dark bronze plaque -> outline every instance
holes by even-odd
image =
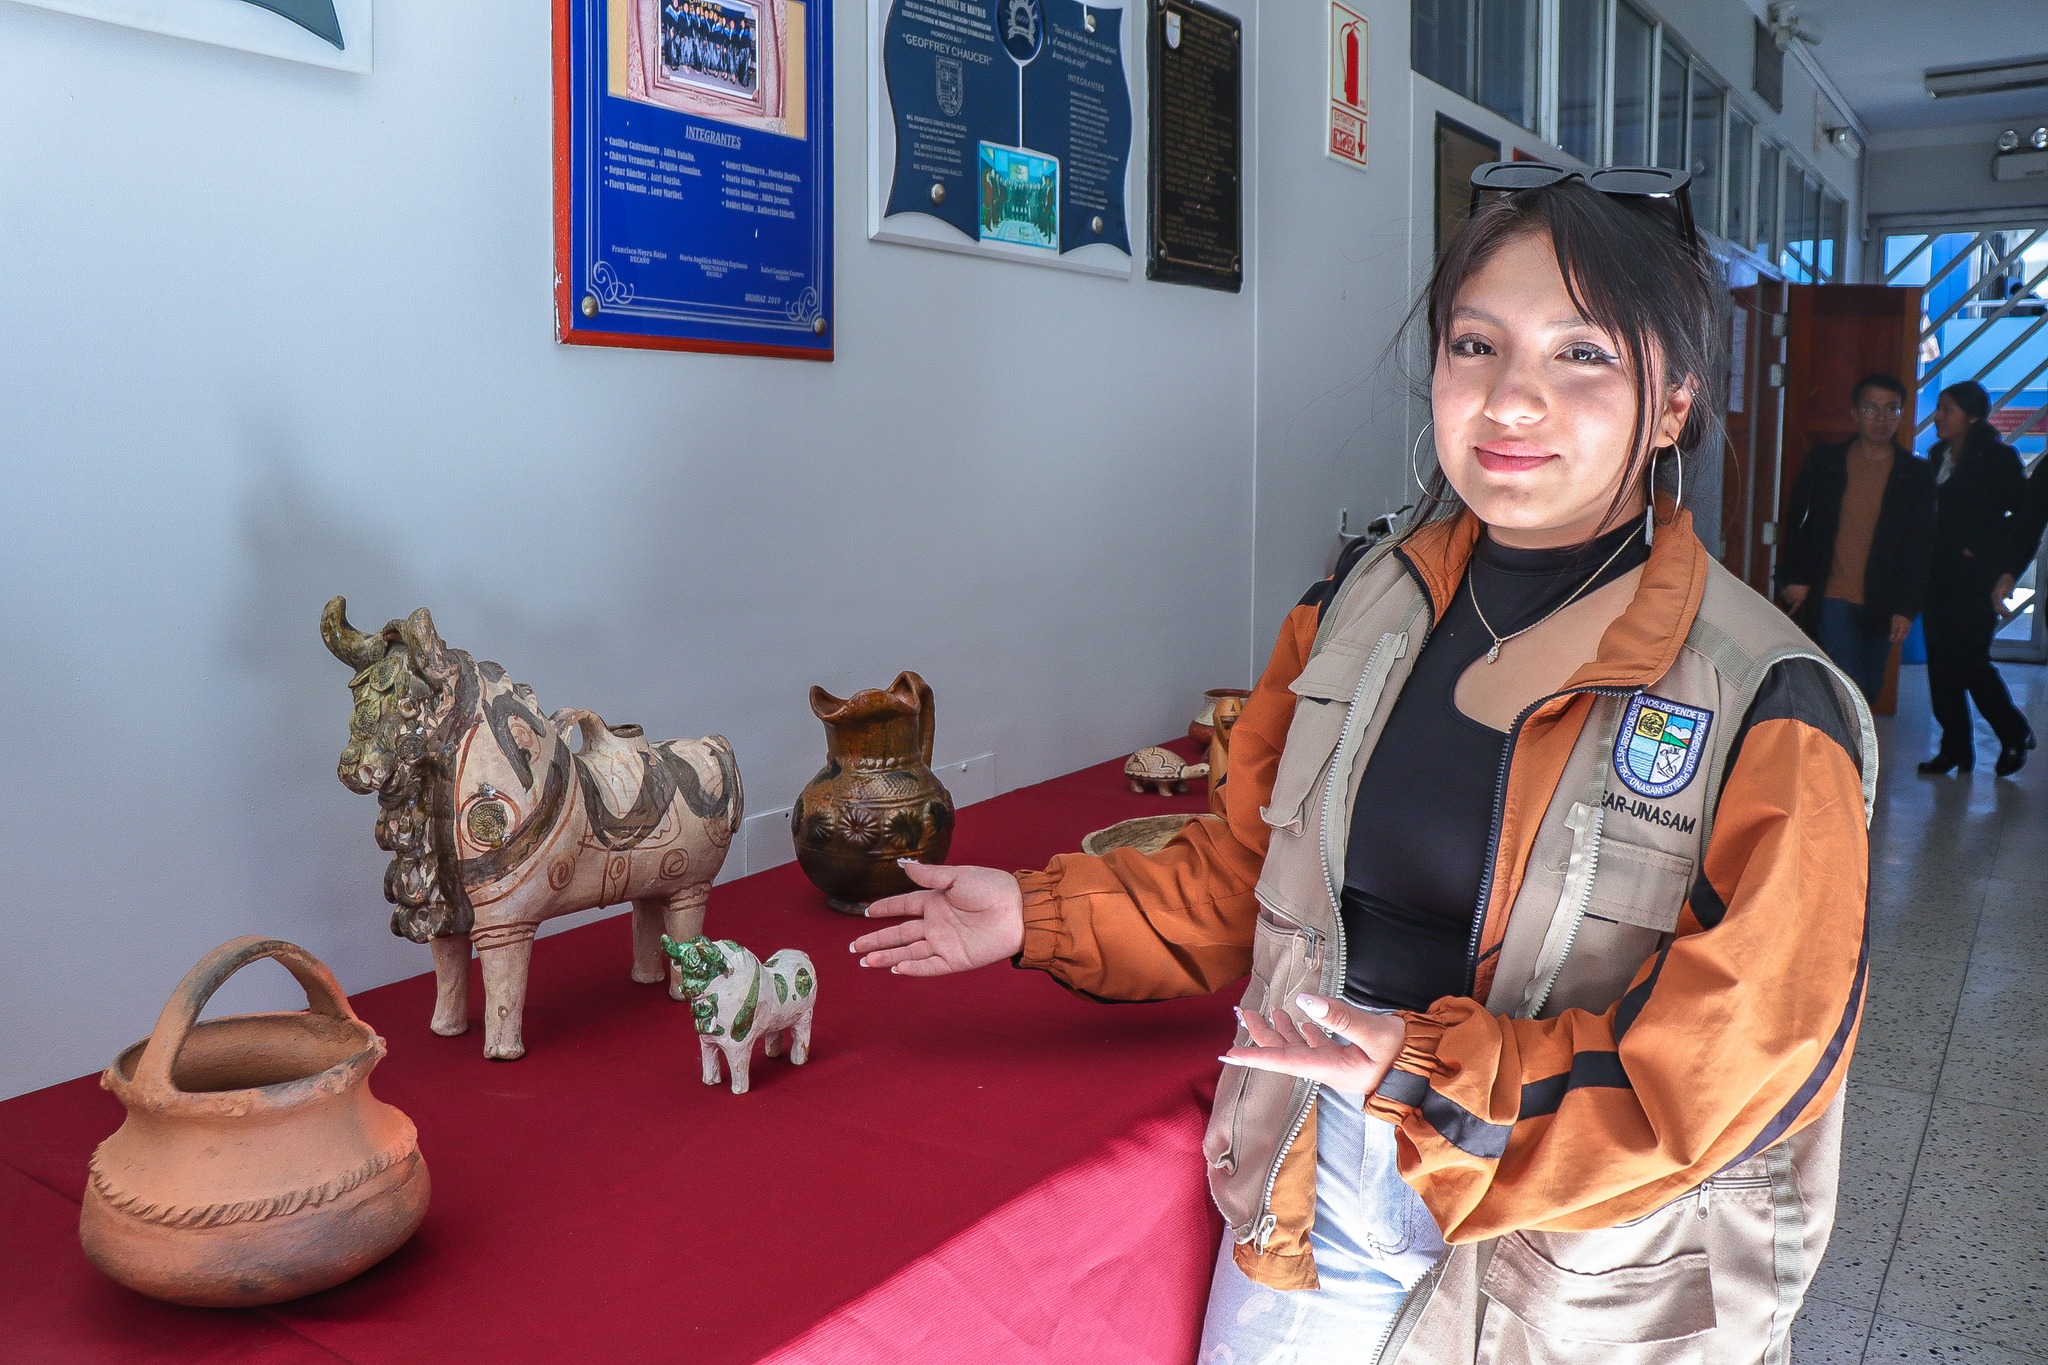
[[[1150,0],[1149,52],[1150,138],[1150,245],[1147,278],[1238,292],[1243,282],[1242,139],[1242,21],[1200,0]]]

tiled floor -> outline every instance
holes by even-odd
[[[1979,767],[1972,777],[1922,778],[1913,766],[1935,748],[1922,667],[1903,670],[1899,715],[1881,720],[1882,772],[1872,839],[1870,995],[1851,1072],[1838,1227],[1793,1337],[1797,1365],[1849,1365],[1912,1361],[2004,1365],[2048,1361],[2048,971],[2048,742],[2016,779],[1996,779],[1989,770],[1997,744],[1978,722]],[[2038,732],[2048,741],[2048,669],[2003,664],[2000,669]]]

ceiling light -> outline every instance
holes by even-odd
[[[1923,78],[1926,91],[1935,98],[1971,95],[2014,90],[2048,87],[2048,57],[2036,57],[2023,60],[1926,71]]]
[[[2020,144],[2020,136],[2016,129],[2005,129],[1999,133],[1996,142],[1998,152],[2009,152],[2018,148]]]

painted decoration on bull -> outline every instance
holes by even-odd
[[[171,5],[162,0],[17,0],[21,3],[118,25],[317,66],[368,75],[372,68],[372,0],[183,0]]]
[[[1132,271],[1127,206],[1134,200],[1132,58],[1127,5],[1066,0],[1000,0],[967,6],[930,0],[873,0],[869,8],[869,237],[1116,276]]]
[[[699,1043],[703,1082],[715,1086],[721,1081],[721,1060],[730,1073],[732,1094],[745,1094],[750,1087],[750,1068],[754,1042],[764,1039],[766,1056],[775,1057],[787,1051],[791,1065],[804,1065],[809,1056],[818,979],[809,955],[794,949],[779,950],[764,961],[736,942],[700,936],[681,942],[664,935],[660,945],[675,966],[684,996],[689,1002]]]
[[[608,723],[592,712],[568,707],[545,715],[532,689],[509,678],[502,666],[445,645],[425,607],[372,633],[355,630],[336,596],[322,613],[321,635],[331,653],[355,671],[349,683],[354,705],[337,775],[350,790],[378,796],[377,846],[394,854],[383,881],[394,933],[432,946],[437,982],[432,1031],[450,1037],[467,1031],[471,948],[483,967],[486,1057],[508,1061],[523,1056],[522,1014],[533,942],[539,923],[574,911],[631,903],[634,981],[652,985],[667,977],[660,936],[691,938],[701,934],[710,887],[743,816],[744,795],[732,747],[723,737],[649,742],[638,725]],[[683,999],[680,976],[670,977],[670,995]]]
[[[1713,714],[1640,692],[1629,703],[1615,744],[1615,771],[1629,789],[1644,797],[1665,798],[1683,789],[1693,778]]]
[[[820,360],[833,357],[830,0],[556,0],[556,304],[558,341],[573,344],[732,352]]]

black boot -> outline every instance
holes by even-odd
[[[1929,776],[1945,775],[1958,769],[1964,773],[1972,772],[1974,765],[1973,755],[1956,756],[1943,749],[1930,759],[1917,764],[1918,774]]]
[[[1995,766],[1995,773],[2000,777],[2013,775],[2023,767],[2026,761],[2027,752],[2035,747],[2035,739],[2030,729],[2020,742],[2003,745]]]

